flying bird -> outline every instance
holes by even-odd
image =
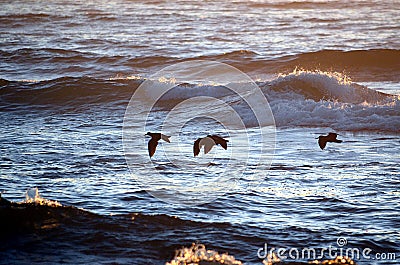
[[[327,142],[331,142],[340,143],[343,141],[337,139],[338,134],[336,133],[328,133],[328,135],[326,136],[320,136],[317,138],[315,139],[318,139],[318,143],[321,149],[323,150],[326,146]]]
[[[227,149],[227,143],[228,141],[217,135],[207,135],[206,137],[202,138],[198,138],[194,143],[193,149],[194,155],[195,156],[196,156],[200,153],[200,149],[204,146],[204,154],[206,154],[211,151],[211,150],[214,145],[218,145],[222,146],[226,151]]]
[[[148,150],[150,158],[153,156],[156,150],[157,144],[158,146],[158,141],[161,139],[169,143],[170,143],[170,139],[169,141],[170,136],[167,136],[161,133],[154,133],[148,132],[144,135],[146,136],[150,136],[151,138],[148,143]]]

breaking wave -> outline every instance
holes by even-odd
[[[400,100],[399,96],[390,95],[376,91],[352,82],[343,75],[319,72],[298,71],[284,76],[279,77],[271,82],[262,84],[261,86],[267,96],[276,121],[277,126],[294,126],[316,127],[320,126],[329,127],[336,130],[361,131],[380,131],[397,132],[400,127]]]
[[[257,83],[267,98],[274,115],[277,127],[329,127],[336,130],[397,132],[400,127],[400,100],[399,96],[382,93],[351,81],[347,76],[334,72],[308,71],[295,71],[288,74],[279,76],[273,80]],[[73,108],[84,105],[98,106],[100,104],[110,104],[125,107],[135,90],[145,79],[140,77],[114,78],[105,80],[88,77],[64,77],[57,79],[37,82],[33,81],[16,81],[0,80],[0,99],[2,111],[13,111],[20,107],[27,108],[61,106]],[[200,96],[208,96],[224,100],[239,112],[246,112],[245,107],[237,104],[239,98],[223,85],[176,84],[174,88],[162,97],[160,104],[162,111],[171,108],[178,102],[191,97]],[[172,81],[171,80],[154,80],[154,89],[158,89],[156,85]],[[253,126],[251,121],[247,121],[247,126]]]

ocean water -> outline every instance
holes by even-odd
[[[358,264],[398,264],[400,259],[400,170],[400,17],[398,1],[163,1],[23,1],[2,1],[0,11],[0,185],[1,197],[14,203],[0,203],[0,264],[161,264],[181,260],[181,264],[198,264],[197,258],[209,264],[305,264],[309,261],[334,260],[336,256],[348,256]],[[218,134],[229,140],[227,151],[215,145],[209,154],[193,157],[193,141],[209,134]],[[171,136],[171,143],[160,141],[154,157],[148,158],[146,131],[160,131]],[[316,137],[335,131],[342,143],[328,143],[324,150],[320,149]],[[317,255],[293,255],[311,250]]]

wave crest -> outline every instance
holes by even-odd
[[[257,83],[267,98],[275,118],[277,127],[329,127],[336,130],[363,131],[381,131],[397,133],[400,126],[400,97],[379,92],[351,81],[346,75],[333,72],[311,71],[297,70],[289,74],[279,76],[271,81]],[[56,79],[38,82],[0,80],[0,111],[14,111],[19,109],[36,108],[56,108],[60,106],[77,109],[83,106],[94,108],[107,105],[125,107],[135,90],[145,79],[140,77],[117,78],[104,80],[87,77],[76,78],[72,77],[64,77]],[[181,101],[196,96],[207,96],[223,100],[234,107],[238,112],[246,114],[246,107],[236,103],[241,101],[235,94],[223,85],[197,84],[186,84],[177,84],[173,89],[163,96],[157,104],[158,110],[166,111],[172,108]],[[243,115],[249,118],[244,122],[250,127],[254,125],[253,116]],[[154,80],[154,89],[166,80]]]
[[[362,103],[360,102],[376,103],[387,98],[389,95],[365,87],[352,82],[350,78],[344,74],[336,72],[310,71],[299,70],[295,69],[291,74],[282,74],[270,83],[270,88],[275,91],[283,93],[293,92],[307,99],[312,99],[315,101],[326,100],[333,101],[337,101],[349,103]]]
[[[261,85],[267,96],[278,127],[295,127],[299,126],[312,127],[329,127],[336,130],[363,131],[380,131],[397,132],[400,125],[400,98],[396,96],[385,94],[354,83],[348,78],[341,74],[335,73],[300,71],[296,71],[288,75],[283,75],[272,81]]]

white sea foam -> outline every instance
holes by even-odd
[[[39,194],[39,192],[38,188],[34,187],[36,188],[28,188],[25,194],[25,201],[22,202],[25,203],[32,203],[38,205],[44,205],[56,207],[58,206],[62,206],[59,202],[46,199],[42,198]]]

